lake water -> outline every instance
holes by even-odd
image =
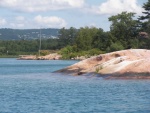
[[[47,61],[43,60],[37,61],[27,60],[5,59],[1,58],[0,61],[0,113],[150,113],[150,80],[103,80],[102,78],[91,76],[73,76],[50,73],[52,72],[70,65],[75,63],[78,61],[69,61],[55,60]]]

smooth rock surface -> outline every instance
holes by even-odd
[[[150,79],[150,50],[142,49],[128,49],[130,50],[125,50],[119,51],[103,54],[86,59],[77,63],[73,65],[57,71],[58,72],[70,74],[75,75],[81,75],[89,73],[92,73],[99,74],[99,75],[108,79],[113,79],[113,78],[117,79],[121,78],[122,79]],[[107,74],[107,78],[106,76]]]

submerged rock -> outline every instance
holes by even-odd
[[[93,73],[98,74],[102,77],[104,77],[107,79],[150,79],[150,50],[142,49],[128,49],[130,50],[125,50],[119,51],[103,54],[86,59],[79,62],[73,65],[57,71],[58,72],[75,75],[81,75],[89,73]]]

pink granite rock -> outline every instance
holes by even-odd
[[[56,72],[66,73],[74,75],[80,75],[90,73],[95,73],[108,79],[114,79],[112,78],[119,79],[150,79],[150,50],[142,49],[128,49],[130,50],[125,50],[119,51],[103,54],[89,58],[85,60],[79,62],[71,66],[65,68],[65,69],[59,70]],[[107,74],[107,78],[106,76]]]

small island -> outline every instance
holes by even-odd
[[[81,61],[73,65],[57,71],[55,72],[60,73],[69,74],[78,76],[81,75],[96,75],[100,77],[102,77],[106,79],[150,79],[150,50],[142,49],[130,49],[126,50],[119,51],[103,54],[98,55]]]

